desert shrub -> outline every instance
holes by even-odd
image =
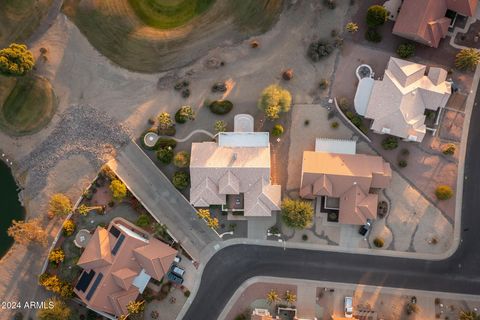
[[[453,144],[448,144],[443,148],[442,153],[445,155],[452,155],[454,154],[456,150],[456,146]]]
[[[347,111],[345,114],[350,121],[357,127],[360,127],[362,125],[362,121],[361,117],[354,113],[350,111]]]
[[[381,143],[384,150],[392,150],[397,148],[398,146],[398,137],[388,136]]]
[[[71,219],[67,219],[64,223],[62,229],[63,227],[63,233],[66,237],[70,236],[74,233],[76,226],[73,220]]]
[[[388,16],[388,12],[385,7],[384,7],[380,5],[374,5],[369,7],[367,11],[366,20],[368,27],[373,28],[377,27],[384,24],[386,21]]]
[[[176,122],[179,123],[183,124],[184,123],[188,120],[194,120],[195,118],[195,113],[191,107],[189,106],[183,106],[176,112],[174,117]]]
[[[64,251],[60,248],[52,250],[49,254],[48,259],[48,260],[53,263],[58,264],[64,261],[65,257]]]
[[[435,191],[435,194],[438,200],[445,200],[450,199],[453,195],[453,191],[451,187],[446,185],[441,185],[437,187]]]
[[[332,10],[336,8],[336,1],[334,0],[324,0],[324,5],[328,8]]]
[[[231,101],[227,100],[215,100],[209,104],[210,111],[214,113],[219,115],[223,115],[229,113],[233,108],[233,104]]]
[[[307,53],[308,57],[313,61],[316,62],[329,55],[333,52],[334,48],[334,46],[329,43],[325,41],[319,40],[321,41],[312,42],[309,46]]]
[[[310,122],[308,119],[304,121],[304,125],[307,126],[308,126]]]
[[[159,150],[160,149],[169,147],[173,149],[176,147],[177,143],[174,139],[170,138],[164,138],[160,137],[155,145],[155,149]]]
[[[407,148],[405,148],[401,150],[400,154],[403,156],[407,156],[411,153],[410,152]]]
[[[184,293],[184,296],[188,298],[190,296],[191,292],[188,290],[187,289]]]
[[[345,28],[348,32],[353,33],[357,32],[359,29],[359,27],[357,23],[352,22],[348,22],[345,27]]]
[[[380,218],[383,218],[388,212],[388,203],[385,201],[383,200],[379,202],[377,206],[377,213]]]
[[[290,68],[286,70],[282,73],[282,78],[287,81],[291,80],[293,78],[294,72],[293,74],[293,69]]]
[[[172,183],[177,189],[182,190],[186,188],[190,182],[190,178],[188,173],[182,171],[178,171],[176,172],[175,172],[172,178]]]
[[[341,97],[338,101],[338,105],[341,110],[345,112],[349,108],[350,104],[347,98],[343,97]]]
[[[461,70],[467,70],[474,71],[477,66],[480,62],[480,50],[473,48],[465,48],[460,51],[456,56],[455,64],[456,68],[460,69]]]
[[[279,119],[280,113],[284,113],[289,111],[291,107],[292,98],[290,92],[280,86],[274,84],[267,87],[263,90],[260,98],[257,104],[257,107],[264,112],[265,116],[270,120]]]
[[[214,129],[216,133],[225,132],[227,129],[227,123],[225,121],[221,120],[217,120],[214,125]]]
[[[165,147],[160,149],[156,152],[157,156],[157,159],[164,164],[169,164],[172,162],[174,155],[173,149],[170,147]]]
[[[22,76],[31,70],[34,66],[34,59],[32,53],[28,50],[26,45],[13,43],[8,47],[0,50],[0,73],[7,75],[18,76]]]
[[[339,127],[339,123],[337,121],[333,121],[333,123],[332,121],[330,125],[331,127],[331,128],[335,129]]]
[[[308,235],[307,234],[303,234],[302,236],[302,240],[305,241],[309,240],[308,239]]]
[[[181,152],[176,153],[173,160],[173,164],[177,167],[180,168],[184,168],[189,166],[190,162],[190,155],[188,152],[184,151],[179,151]]]
[[[183,98],[188,98],[190,96],[191,92],[189,88],[186,88],[182,90],[181,94]]]
[[[374,246],[378,248],[382,248],[384,245],[384,240],[382,238],[376,237],[373,241]]]
[[[419,308],[417,304],[415,303],[410,302],[406,304],[406,308],[405,310],[407,314],[408,315],[409,315],[420,312],[419,311]]]
[[[272,129],[272,136],[276,137],[280,137],[284,132],[284,129],[282,125],[279,124],[275,125]]]
[[[411,43],[402,43],[404,44],[400,44],[397,49],[397,53],[401,58],[405,59],[410,57],[414,55],[415,51],[415,44]]]
[[[148,214],[142,213],[138,218],[136,222],[136,225],[140,227],[145,227],[151,224],[151,220]]]
[[[321,79],[319,84],[319,88],[322,90],[326,90],[329,86],[329,81],[326,79]]]
[[[408,163],[407,160],[402,159],[398,161],[398,165],[400,168],[404,168],[407,167]]]
[[[374,28],[368,28],[365,34],[365,38],[366,40],[371,42],[378,43],[382,41],[382,37],[380,33]]]

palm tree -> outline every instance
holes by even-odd
[[[296,295],[292,293],[288,290],[287,290],[284,295],[284,299],[288,304],[292,304],[297,301],[295,300],[297,299]]]
[[[463,70],[469,70],[474,71],[476,67],[480,62],[480,51],[476,49],[472,48],[468,48],[466,49],[462,49],[456,56],[455,65],[458,69]]]
[[[477,313],[473,311],[461,311],[459,320],[480,320],[480,315],[477,315]]]
[[[103,212],[104,208],[103,206],[88,206],[84,204],[82,204],[77,208],[77,212],[82,215],[86,216],[90,211],[94,210],[98,210],[101,212]]]
[[[277,292],[273,289],[271,289],[269,293],[267,295],[267,300],[269,304],[273,304],[273,303],[281,301],[281,300]]]

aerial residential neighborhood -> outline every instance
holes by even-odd
[[[0,320],[127,320],[410,320],[480,320],[480,187],[480,128],[477,124],[480,117],[480,3],[475,0],[0,0],[0,209]]]

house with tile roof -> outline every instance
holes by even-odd
[[[121,218],[114,218],[107,228],[97,227],[77,263],[83,270],[74,289],[75,294],[85,303],[87,307],[107,317],[114,318],[128,314],[127,306],[129,302],[136,300],[139,294],[143,292],[151,278],[155,279],[160,281],[168,271],[177,253],[175,249],[154,238],[145,231]]]
[[[235,115],[234,126],[234,132],[223,132],[219,134],[216,142],[209,142],[193,143],[191,149],[190,172],[191,179],[190,202],[194,207],[208,207],[212,205],[222,205],[224,210],[242,212],[245,217],[252,217],[271,216],[272,211],[280,210],[281,186],[272,184],[270,168],[271,162],[269,136],[269,132],[253,132],[253,117],[245,114]]]
[[[371,78],[364,78],[360,80],[354,100],[355,109],[358,114],[373,120],[371,128],[374,132],[381,134],[387,134],[399,137],[405,140],[421,142],[426,134],[427,128],[425,124],[425,110],[436,111],[445,107],[451,94],[451,83],[446,80],[448,71],[437,67],[430,67],[400,59],[391,57],[382,80],[375,80]]]
[[[392,177],[390,165],[378,156],[352,153],[351,151],[356,142],[345,140],[318,139],[316,151],[304,151],[302,165],[300,189],[300,197],[307,199],[316,199],[321,202],[321,208],[338,212],[338,222],[343,224],[364,225],[368,219],[373,220],[377,218],[378,194],[374,191],[388,187]],[[333,150],[332,146],[339,144],[338,150]],[[352,145],[346,149],[345,144]],[[321,148],[328,145],[328,149]]]
[[[397,35],[426,45],[432,47],[438,47],[441,39],[445,38],[452,21],[450,17],[446,16],[447,10],[457,13],[464,16],[474,16],[476,12],[478,4],[478,0],[404,0],[394,26],[393,33]]]

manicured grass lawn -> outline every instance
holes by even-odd
[[[95,48],[102,54],[121,67],[138,72],[153,73],[183,66],[216,46],[225,39],[240,40],[267,31],[276,21],[283,8],[283,0],[122,0],[64,0],[63,11],[77,26]]]
[[[146,24],[152,27],[163,29],[168,29],[177,27],[183,25],[204,12],[212,5],[215,0],[128,0],[138,17]]]
[[[0,47],[4,47],[13,42],[22,42],[30,36],[36,28],[47,11],[53,0],[0,0]]]
[[[56,99],[51,85],[49,81],[43,78],[35,76],[26,76],[17,78],[0,77],[0,91],[4,93],[0,95],[0,103],[1,107],[0,122],[0,128],[12,135],[23,135],[33,133],[38,131],[48,124],[54,114],[56,105]]]

